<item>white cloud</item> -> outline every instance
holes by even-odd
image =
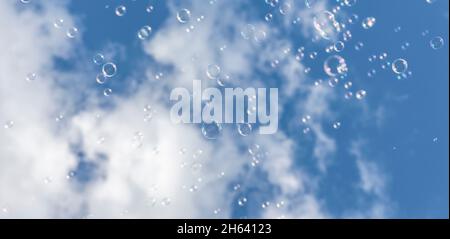
[[[52,62],[53,56],[68,57],[76,50],[84,51],[75,39],[67,39],[64,29],[56,29],[52,26],[54,19],[63,18],[67,27],[75,25],[76,20],[67,13],[64,4],[45,3],[39,13],[31,10],[17,11],[13,4],[2,1],[0,5],[0,27],[4,29],[0,44],[9,47],[0,57],[0,121],[14,120],[15,125],[0,134],[0,179],[0,206],[5,208],[1,217],[82,217],[109,218],[125,217],[136,218],[191,218],[214,217],[213,211],[218,208],[222,210],[218,217],[230,217],[235,203],[236,192],[230,191],[230,186],[237,181],[246,184],[247,168],[252,159],[245,148],[257,142],[268,154],[258,167],[267,175],[267,180],[276,192],[272,202],[285,202],[284,206],[270,208],[260,213],[264,217],[313,218],[329,217],[321,201],[315,194],[316,180],[296,164],[295,143],[281,132],[273,136],[257,136],[239,139],[235,129],[226,126],[219,141],[206,141],[197,126],[172,124],[168,117],[167,95],[163,90],[181,86],[190,87],[193,79],[201,79],[211,85],[217,83],[206,79],[205,71],[209,64],[220,64],[224,74],[230,74],[233,78],[232,84],[241,87],[266,85],[270,80],[257,77],[253,70],[276,71],[282,75],[285,97],[282,101],[288,101],[299,91],[307,92],[307,99],[301,106],[318,121],[332,114],[328,102],[334,98],[331,91],[322,87],[315,88],[303,87],[307,77],[303,72],[303,65],[294,59],[291,53],[283,54],[284,47],[295,48],[285,39],[278,39],[277,31],[260,22],[252,22],[257,28],[266,30],[270,41],[259,43],[243,40],[239,33],[248,21],[227,3],[219,1],[212,5],[196,2],[189,6],[194,17],[205,16],[190,33],[175,21],[176,7],[170,3],[171,15],[164,27],[149,43],[142,46],[159,64],[175,66],[174,72],[166,72],[163,80],[158,82],[152,79],[137,87],[133,95],[109,97],[112,108],[105,109],[100,106],[101,99],[82,85],[69,88],[57,85],[63,79],[93,78],[88,67],[82,73],[64,73],[57,70]],[[335,143],[318,123],[311,126],[317,138],[314,155],[318,160],[318,166],[325,174],[328,161],[336,149]],[[66,179],[67,174],[78,165],[80,159],[73,147],[85,154],[83,160],[95,166],[91,181],[82,183]],[[372,176],[373,167],[362,164],[358,167],[363,175],[363,189],[374,190],[379,186]],[[78,102],[80,88],[88,96],[81,111],[73,110]],[[149,122],[144,121],[146,105],[151,105],[154,116]],[[268,68],[267,62],[276,59],[284,61],[276,70]],[[24,81],[25,75],[36,71],[38,79],[32,82]],[[62,111],[69,111],[61,124],[54,120]],[[136,69],[150,72],[154,66]],[[227,38],[223,38],[224,31],[231,31]],[[252,198],[253,203],[261,203],[259,198]],[[225,45],[225,51],[218,50]]]

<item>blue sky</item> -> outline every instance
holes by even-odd
[[[238,218],[269,217],[320,218],[325,217],[348,218],[448,218],[448,167],[449,80],[448,61],[448,1],[438,0],[430,4],[423,0],[359,0],[352,6],[345,6],[345,1],[312,1],[312,8],[307,8],[302,1],[290,2],[292,7],[286,15],[279,14],[279,7],[290,1],[280,1],[276,7],[271,7],[263,1],[162,1],[100,0],[96,1],[71,1],[55,4],[38,1],[16,5],[19,9],[37,5],[45,9],[44,13],[33,10],[34,17],[42,17],[44,26],[64,12],[65,20],[71,19],[81,33],[74,39],[54,40],[66,53],[51,49],[44,52],[50,60],[37,63],[39,72],[48,69],[47,78],[54,78],[43,93],[64,92],[57,96],[63,103],[36,102],[38,109],[53,109],[57,112],[65,112],[63,125],[57,127],[64,133],[49,133],[50,142],[43,150],[61,147],[61,156],[71,158],[62,167],[36,171],[37,178],[52,178],[52,190],[36,182],[55,197],[37,196],[47,212],[27,212],[27,203],[15,203],[12,195],[27,195],[32,192],[6,188],[0,195],[0,202],[6,217],[227,217]],[[237,133],[235,125],[225,125],[222,133],[217,140],[209,140],[201,136],[201,125],[174,126],[167,118],[170,90],[179,86],[191,86],[190,79],[201,77],[208,64],[219,64],[225,74],[229,72],[233,79],[228,85],[236,87],[275,87],[279,89],[280,125],[277,135],[259,136],[256,129],[246,138]],[[347,27],[330,40],[315,38],[318,34],[312,25],[314,15],[341,5],[335,18]],[[180,149],[185,149],[195,160],[199,149],[205,157],[200,175],[178,174],[178,163],[168,163],[177,156]],[[336,87],[327,86],[329,78],[323,69],[324,61],[332,55],[341,55],[349,68]],[[91,62],[95,53],[101,53],[118,66],[118,74],[104,85],[97,84],[94,79],[100,68]],[[266,32],[267,38],[261,44],[242,39],[239,33],[249,23]],[[382,69],[382,65],[400,58],[406,59],[411,75],[400,81],[390,67]],[[157,110],[150,126],[133,123],[135,118],[140,118],[145,100]],[[195,28],[189,36],[184,30],[188,25],[176,21],[176,10],[190,9]],[[247,150],[256,143],[266,152],[260,165],[252,168]],[[128,152],[123,145],[123,135],[134,142],[137,132],[143,132],[146,141],[135,151]],[[353,82],[351,91],[366,90],[367,96],[362,100],[346,100],[344,82]],[[0,120],[17,122],[11,130],[19,130],[22,124],[7,107],[0,105]],[[137,38],[137,32],[144,24],[152,27],[150,38],[143,41]],[[328,53],[324,50],[339,40],[345,44],[344,51]],[[0,151],[0,160],[16,158],[20,161],[25,156],[7,151]],[[431,49],[430,40],[438,35],[444,40],[443,48]],[[64,174],[71,171],[75,180],[59,183],[57,170]],[[371,29],[364,29],[360,23],[367,17],[374,17],[377,21]],[[0,173],[13,182],[13,166],[1,168]],[[61,195],[76,195],[63,206],[54,204]],[[293,60],[299,47],[304,47],[306,57],[300,61]],[[118,17],[114,11],[119,4],[128,8],[124,16]],[[158,206],[149,208],[136,206],[148,199]],[[89,142],[97,139],[105,134],[105,144],[98,146]],[[368,61],[372,55],[378,56],[387,53],[387,60]],[[22,17],[12,7],[14,13],[1,24]],[[20,141],[10,147],[17,151],[28,146]],[[224,171],[224,180],[216,182],[213,175]],[[69,185],[74,190],[58,191],[60,183]],[[193,197],[187,190],[191,185],[200,188]],[[113,95],[107,98],[103,95],[104,88],[112,88]],[[281,64],[274,69],[267,65],[276,58]],[[1,143],[10,140],[8,132],[0,135]],[[164,72],[163,81],[155,81],[154,74]],[[354,13],[358,16],[355,24],[346,22]],[[134,163],[140,157],[157,163]],[[273,20],[268,22],[263,19],[268,12],[273,13]],[[352,38],[346,41],[341,37],[348,29]],[[308,115],[312,118],[308,124],[301,123],[301,119]],[[42,36],[42,42],[53,40],[53,36]],[[144,11],[149,4],[155,7],[151,13]],[[364,44],[361,50],[354,49],[358,41]],[[195,23],[195,18],[205,16],[204,22]],[[101,122],[97,124],[92,119],[100,114]],[[314,82],[323,79],[322,86],[315,87]],[[31,151],[29,155],[39,158],[39,152]],[[332,128],[335,122],[342,123],[339,129]],[[44,132],[54,132],[54,126],[49,126]],[[226,44],[225,54],[217,49]],[[28,130],[24,129],[14,135],[27,134]],[[297,25],[292,22],[297,16],[301,18]],[[308,56],[314,52],[318,55],[313,60]],[[39,41],[35,48],[46,46]],[[62,150],[69,145],[72,151]],[[60,210],[67,206],[74,210]]]

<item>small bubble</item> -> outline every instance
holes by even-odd
[[[399,58],[401,59],[396,59],[392,64],[391,66],[394,73],[399,74],[405,73],[407,71],[408,67],[408,62],[406,60]]]
[[[108,88],[106,88],[106,90],[105,88],[103,92],[104,96],[108,97],[111,96],[112,92],[112,89]]]
[[[149,38],[152,31],[152,28],[150,26],[146,25],[147,26],[143,26],[138,32],[137,35],[139,39],[144,40],[148,39]]]
[[[115,75],[117,72],[117,66],[113,63],[109,62],[109,63],[104,64],[102,68],[102,72],[104,76],[109,77],[109,78],[115,76]]]
[[[243,124],[238,124],[238,131],[241,136],[248,136],[252,131],[252,125],[248,123],[241,123]]]
[[[205,138],[210,140],[217,139],[220,135],[222,130],[222,126],[219,123],[215,122],[211,122],[213,123],[204,123],[201,128],[202,133]]]
[[[177,18],[178,22],[183,23],[183,24],[189,22],[191,18],[191,14],[189,10],[187,9],[181,9],[177,14]]]
[[[124,16],[126,14],[127,10],[125,6],[121,5],[117,6],[115,10],[115,14],[120,17]]]
[[[443,38],[438,36],[439,37],[434,37],[434,38],[430,40],[430,45],[432,49],[437,50],[443,47],[444,45],[444,40]]]
[[[362,100],[367,96],[367,92],[364,90],[360,90],[356,92],[356,99],[361,100]]]
[[[72,27],[68,29],[66,33],[66,36],[69,38],[75,38],[77,36],[78,32],[78,28],[74,27]]]
[[[14,124],[15,124],[14,121],[8,121],[4,124],[4,128],[6,129],[10,129],[13,128]]]
[[[368,29],[372,28],[375,24],[376,23],[376,19],[373,17],[367,17],[367,18],[363,20],[362,25],[362,26],[364,29]]]
[[[245,197],[240,197],[238,200],[238,205],[242,207],[243,205],[244,207],[247,202],[247,198]]]

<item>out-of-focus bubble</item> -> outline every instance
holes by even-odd
[[[376,21],[377,20],[373,17],[368,17],[364,19],[362,23],[362,27],[365,29],[369,29],[373,27],[375,25]]]
[[[334,130],[335,128],[336,130],[341,128],[341,122],[337,121],[338,122],[334,122],[332,126]]]
[[[154,6],[152,5],[148,5],[146,8],[146,12],[149,13],[153,12],[154,8]]]
[[[150,26],[146,25],[147,26],[143,26],[138,32],[137,35],[139,39],[144,40],[148,39],[149,38],[152,31],[152,28]]]
[[[265,15],[265,19],[268,23],[269,22],[273,20],[273,14],[272,13],[268,13]]]
[[[126,14],[127,10],[125,6],[121,5],[117,6],[115,10],[115,14],[120,17],[124,16]]]
[[[288,14],[291,10],[291,8],[292,8],[290,3],[289,2],[286,2],[282,3],[279,9],[279,12],[283,15],[284,15]]]
[[[269,6],[274,7],[278,4],[279,0],[265,0],[266,4],[271,5]]]
[[[178,22],[182,23],[186,23],[190,21],[191,17],[191,12],[187,9],[181,9],[181,10],[177,12],[177,18]]]
[[[442,37],[438,36],[430,40],[430,45],[432,49],[437,50],[443,47],[444,45],[444,39]]]
[[[105,64],[104,64],[102,68],[102,72],[104,75],[104,76],[108,77],[112,77],[116,75],[117,71],[117,67],[114,63],[110,62]]]
[[[106,88],[106,90],[105,88],[103,92],[104,96],[108,97],[112,95],[112,89],[108,88]]]
[[[108,79],[104,74],[100,73],[96,76],[96,82],[99,84],[104,84],[106,83]]]
[[[344,50],[345,46],[345,44],[341,41],[339,41],[334,44],[334,49],[336,52],[340,52]]]
[[[337,78],[331,78],[328,82],[329,86],[333,88],[337,86],[339,82],[339,79]]]
[[[26,80],[29,81],[35,81],[37,78],[37,74],[35,73],[29,73],[28,75],[27,73]]]
[[[241,32],[241,36],[246,40],[251,39],[254,37],[255,31],[256,30],[255,26],[251,24],[247,24],[242,30]]]
[[[69,38],[75,38],[78,34],[78,28],[74,27],[69,28],[66,32],[66,36]]]
[[[344,2],[345,6],[346,6],[350,7],[355,5],[357,1],[358,0],[344,0]]]
[[[248,123],[240,123],[242,124],[238,124],[237,129],[238,129],[238,133],[243,136],[247,136],[251,134],[252,130],[252,125]]]
[[[57,27],[58,29],[63,27],[64,23],[64,19],[58,19],[54,21],[53,25],[56,29]]]
[[[324,63],[324,70],[327,75],[331,76],[335,76],[343,74],[347,72],[348,70],[347,65],[345,61],[345,59],[340,56],[336,55],[334,55],[327,58]]]
[[[211,122],[213,123],[204,123],[201,128],[202,133],[205,138],[210,140],[217,139],[220,135],[222,131],[222,127],[219,123],[215,122]]]
[[[209,79],[213,80],[217,79],[220,75],[221,73],[221,69],[218,65],[212,64],[207,67],[207,69],[206,74]]]
[[[246,205],[245,204],[247,203],[247,198],[245,197],[240,197],[238,200],[238,205],[242,207]]]
[[[391,66],[394,73],[399,74],[405,73],[408,68],[408,62],[406,60],[399,58],[401,59],[395,59],[397,60],[393,61]]]
[[[367,96],[367,92],[364,90],[360,90],[356,92],[356,99],[361,100],[362,100]]]
[[[5,121],[4,127],[5,129],[9,129],[13,128],[14,124],[15,125],[14,121],[7,121],[6,123]]]
[[[332,37],[336,35],[341,31],[341,27],[339,23],[335,20],[335,15],[327,10],[316,15],[313,19],[313,24],[315,29],[319,35],[323,38],[328,40]]]
[[[94,64],[99,65],[101,65],[105,63],[105,59],[103,55],[99,53],[97,54],[93,57],[93,60]]]

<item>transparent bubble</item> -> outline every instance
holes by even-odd
[[[114,63],[110,62],[105,64],[104,64],[102,68],[102,72],[104,75],[104,76],[108,77],[112,77],[116,75],[117,71],[117,67]]]
[[[221,72],[221,68],[217,65],[213,64],[211,66],[210,64],[207,68],[206,74],[208,78],[212,80],[216,79],[220,76]]]
[[[334,44],[334,49],[336,52],[340,52],[344,50],[345,46],[345,44],[341,41],[339,41]]]
[[[279,11],[282,15],[284,15],[288,14],[291,9],[292,8],[290,3],[286,2],[285,2],[280,6]]]
[[[276,0],[265,0],[266,4],[270,5],[271,7],[275,7],[278,3],[280,1]]]
[[[126,14],[127,10],[125,6],[121,5],[117,6],[115,10],[115,14],[120,17],[124,16]]]
[[[26,4],[30,3],[32,1],[30,0],[20,0],[21,3]]]
[[[104,84],[106,83],[108,79],[104,74],[100,73],[99,73],[96,78],[96,82],[99,84]]]
[[[333,88],[337,86],[339,82],[339,79],[337,78],[331,78],[328,82],[329,86]]]
[[[341,127],[341,122],[334,122],[333,124],[333,128],[336,129],[340,129]]]
[[[253,38],[255,33],[255,29],[256,29],[254,25],[250,24],[247,24],[241,32],[241,36],[246,40],[251,39]]]
[[[98,53],[93,57],[93,60],[94,64],[99,65],[100,65],[104,64],[105,60],[105,58],[102,54]]]
[[[247,202],[247,198],[245,197],[240,197],[238,200],[238,205],[242,207],[243,205],[244,207]]]
[[[171,203],[171,199],[167,197],[166,197],[162,199],[161,204],[163,206],[169,206]]]
[[[316,15],[313,19],[313,24],[315,29],[319,35],[323,38],[328,40],[333,36],[337,35],[337,33],[341,31],[341,27],[339,23],[335,20],[335,18],[334,14],[328,11],[325,11],[321,13]]]
[[[268,22],[272,21],[273,17],[273,14],[271,13],[267,13],[265,16],[265,20]]]
[[[205,138],[210,140],[217,139],[220,135],[222,130],[222,126],[218,123],[217,122],[214,122],[210,123],[204,123],[201,128],[202,133]]]
[[[64,23],[64,19],[58,19],[54,21],[53,25],[56,29],[57,27],[58,29],[63,27]]]
[[[343,74],[347,72],[348,70],[345,60],[345,59],[340,56],[336,55],[333,55],[326,59],[324,63],[324,70],[327,75],[331,76],[335,76]]]
[[[373,27],[375,25],[376,21],[377,20],[373,17],[368,17],[364,19],[362,23],[362,27],[365,29],[369,29]]]
[[[353,92],[349,91],[345,93],[344,96],[345,99],[348,100],[353,98]]]
[[[139,39],[144,40],[148,39],[152,31],[152,28],[150,26],[146,25],[147,26],[143,26],[138,32],[137,35]]]
[[[191,18],[191,12],[187,9],[181,9],[177,14],[177,18],[178,22],[183,23],[183,24],[189,22]]]
[[[311,52],[309,56],[310,58],[311,59],[316,59],[318,55],[318,53],[316,52],[312,52],[312,54]]]
[[[150,13],[153,12],[154,8],[154,6],[152,5],[150,5],[146,7],[146,12]]]
[[[354,6],[356,4],[357,0],[344,0],[344,4],[349,7]]]
[[[311,116],[309,115],[305,115],[307,116],[302,117],[301,122],[304,124],[308,124],[311,120]]]
[[[259,30],[254,33],[254,38],[255,42],[259,43],[260,42],[265,40],[266,38],[266,32],[262,30]]]
[[[392,64],[391,66],[394,73],[399,74],[405,73],[407,71],[408,67],[408,62],[406,60],[399,58],[401,59],[396,59]]]
[[[37,78],[37,74],[35,73],[29,73],[28,75],[27,73],[26,80],[29,81],[35,81]]]
[[[108,88],[106,88],[106,90],[105,88],[103,92],[104,96],[108,96],[107,97],[111,95],[112,93],[112,89]]]
[[[360,90],[356,92],[356,99],[361,100],[362,100],[367,96],[367,92],[364,90]]]
[[[5,121],[4,127],[5,129],[9,129],[13,127],[15,125],[14,121],[7,121],[6,123]]]
[[[434,38],[430,40],[430,45],[432,49],[437,50],[443,47],[444,45],[444,39],[442,37],[438,36],[439,37],[434,37]]]
[[[238,124],[237,129],[238,127],[238,133],[243,136],[248,136],[252,131],[252,125],[247,123],[241,123],[243,124]]]
[[[78,34],[78,29],[76,27],[72,27],[68,29],[66,33],[66,36],[69,38],[75,38]]]
[[[350,82],[346,82],[344,85],[344,88],[348,90],[349,89],[352,87],[353,83],[349,81]]]

